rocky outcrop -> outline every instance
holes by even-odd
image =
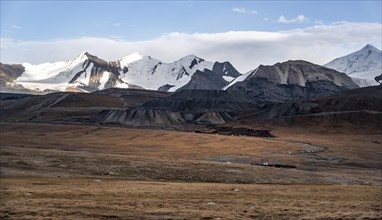
[[[186,122],[182,116],[179,112],[175,112],[163,110],[158,110],[138,108],[136,108],[129,110],[110,110],[102,112],[99,116],[101,123],[111,123],[125,125],[133,126],[154,127],[163,127],[182,124]]]
[[[26,89],[21,85],[14,82],[25,70],[25,69],[22,65],[16,64],[8,65],[10,64],[4,64],[0,63],[0,92],[21,92],[30,93],[30,91]]]
[[[266,102],[283,102],[293,100],[301,100],[333,95],[349,89],[358,88],[358,86],[346,74],[304,61],[290,61],[282,63],[278,63],[272,66],[261,66],[250,74],[244,80],[237,82],[226,89],[233,92],[241,92],[255,100]]]
[[[350,77],[343,73],[305,61],[299,60],[294,61],[289,61],[282,63],[276,63],[275,65],[269,66],[260,65],[253,77],[254,78],[263,78],[267,80],[276,84],[289,85],[295,85],[305,87],[308,83],[321,82],[321,81],[332,82],[336,85],[348,89],[358,88],[359,86],[352,81]]]
[[[74,74],[74,76],[69,82],[69,84],[74,84],[79,83],[78,87],[90,92],[96,91],[100,89],[101,85],[103,87],[101,89],[114,88],[117,84],[117,83],[129,85],[119,79],[120,72],[123,71],[120,66],[119,62],[108,62],[90,54],[86,52],[84,55],[88,58],[83,62],[82,66],[82,70]],[[82,80],[78,80],[81,78],[88,78],[88,82],[86,85]],[[106,74],[107,76],[106,82],[101,82],[102,77]]]
[[[380,75],[375,77],[375,81],[376,81],[381,84],[382,82],[382,74]]]
[[[188,83],[180,89],[183,90],[219,90],[225,86],[227,85],[227,81],[225,81],[218,71],[218,73],[207,69],[205,69],[202,71],[197,70],[193,75]]]

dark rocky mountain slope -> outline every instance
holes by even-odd
[[[247,74],[246,78],[242,81],[232,82],[226,89],[233,92],[241,92],[258,101],[273,102],[284,102],[290,100],[300,100],[333,95],[349,89],[358,88],[359,86],[352,81],[346,74],[338,72],[334,70],[304,61],[288,61],[283,63],[278,63],[271,66],[265,66],[261,65],[255,70]]]

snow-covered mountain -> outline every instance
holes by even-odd
[[[208,89],[203,83],[197,82],[198,77],[192,77],[196,72],[205,78],[218,79],[210,82],[213,89],[220,89],[241,74],[228,62],[221,63],[205,61],[204,59],[191,55],[184,57],[179,60],[172,63],[165,63],[149,56],[145,56],[135,53],[116,61],[112,61],[108,62],[86,52],[82,52],[75,60],[35,65],[27,63],[22,64],[24,71],[15,78],[12,83],[23,86],[24,88],[32,90],[57,90],[61,91],[74,90],[91,91],[100,90],[113,87],[122,88],[141,88],[153,90],[175,91],[186,85],[192,85],[194,89]],[[7,75],[7,70],[12,69],[12,65],[7,65],[6,71],[2,71],[3,75]],[[7,64],[2,64],[3,68]]]
[[[76,88],[85,91],[91,87],[101,89],[105,88],[106,84],[112,80],[117,81],[116,77],[112,74],[111,67],[107,62],[100,59],[85,52],[83,52],[75,59],[71,61],[64,61],[52,63],[46,63],[37,65],[33,65],[28,63],[23,63],[24,71],[14,82],[23,86],[24,88],[32,90],[55,90],[64,91],[72,88]]]
[[[361,49],[348,55],[334,59],[334,60],[323,66],[334,69],[340,72],[344,72],[354,79],[352,80],[362,87],[374,85],[380,85],[374,78],[382,74],[382,51],[369,44],[368,44]]]
[[[133,54],[123,58],[119,61],[122,68],[126,70],[126,72],[121,74],[121,80],[129,84],[137,85],[146,89],[175,91],[183,87],[191,81],[193,76],[196,72],[201,73],[204,75],[212,75],[218,77],[225,82],[225,84],[229,82],[240,74],[235,68],[231,69],[232,65],[228,62],[222,63],[205,61],[205,60],[194,55],[189,55],[180,59],[172,63],[164,63],[149,56],[142,56],[138,54]],[[200,89],[198,86],[193,89]],[[211,85],[211,89],[215,86]]]

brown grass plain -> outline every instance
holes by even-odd
[[[360,134],[349,132],[323,134],[290,128],[275,127],[272,132],[277,138],[241,137],[163,130],[90,125],[78,125],[47,123],[2,123],[0,127],[1,197],[0,218],[5,219],[382,219],[382,199],[381,145],[382,135],[378,133]],[[282,164],[294,165],[297,169],[287,169],[253,165],[252,162],[259,163],[264,160]]]

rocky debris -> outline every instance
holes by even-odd
[[[281,164],[274,164],[267,162],[263,163],[251,163],[251,165],[265,166],[268,167],[283,168],[292,169],[296,169],[297,167],[293,165]]]
[[[256,130],[248,128],[238,127],[240,128],[226,127],[220,127],[211,133],[215,134],[239,136],[247,136],[266,137],[274,137],[270,132],[270,130]]]

